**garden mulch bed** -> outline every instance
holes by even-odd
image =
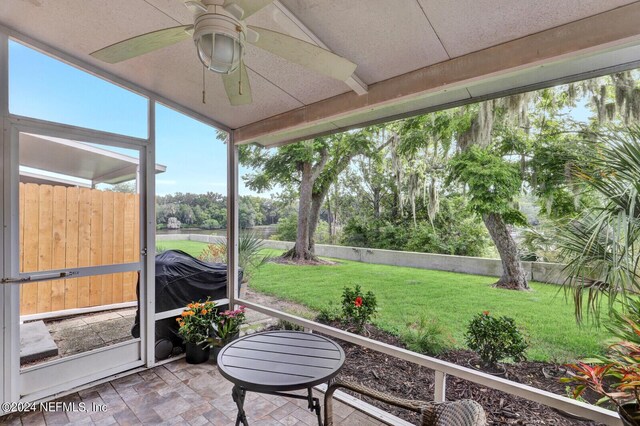
[[[338,340],[345,352],[347,359],[339,377],[356,382],[395,396],[426,401],[433,400],[434,388],[434,374],[432,370],[368,349],[346,342]],[[483,406],[487,415],[489,425],[555,425],[559,426],[572,425],[596,425],[595,422],[572,419],[562,416],[549,407],[454,377],[448,377],[446,391],[447,400],[455,400],[467,398],[475,400]],[[507,379],[549,391],[561,395],[565,395],[565,384],[559,382],[557,378],[546,378],[541,371],[543,366],[551,367],[555,364],[539,362],[522,362],[517,364],[507,365]],[[419,419],[417,414],[383,404],[363,396],[365,401],[414,424],[419,424]],[[396,337],[367,324],[366,335],[375,340],[404,348],[402,342]],[[473,352],[466,350],[454,350],[445,353],[437,358],[467,367],[468,360],[474,357]],[[339,322],[329,324],[335,327],[342,328]]]

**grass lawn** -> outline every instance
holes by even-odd
[[[169,240],[156,241],[156,248],[158,252],[168,250],[170,249],[181,250],[197,258],[207,245],[206,243],[194,241],[184,240],[169,241]]]
[[[589,325],[577,326],[573,316],[573,305],[565,301],[564,294],[557,286],[531,282],[532,292],[518,292],[491,288],[495,278],[412,268],[368,264],[341,260],[336,260],[339,264],[330,266],[293,266],[271,263],[265,265],[255,272],[250,284],[253,289],[299,303],[317,311],[331,304],[339,305],[343,287],[360,284],[365,291],[372,290],[376,295],[378,302],[378,315],[373,322],[378,326],[395,334],[400,334],[408,325],[419,321],[421,316],[437,321],[451,336],[457,347],[464,347],[463,335],[467,324],[474,314],[487,310],[493,315],[505,315],[513,317],[526,335],[530,343],[527,356],[533,360],[565,362],[589,356],[602,351],[609,336],[604,329],[597,329]],[[197,257],[208,244],[187,240],[159,241],[157,246],[163,249],[179,249]],[[277,255],[282,251],[264,249],[262,254]]]
[[[513,316],[530,343],[527,356],[531,360],[565,362],[592,355],[603,351],[608,334],[606,330],[587,325],[579,327],[574,320],[572,304],[565,301],[564,294],[558,286],[531,282],[532,292],[521,292],[491,288],[495,278],[412,268],[369,264],[340,260],[338,265],[308,266],[295,266],[270,263],[259,269],[252,278],[250,285],[255,290],[303,304],[315,310],[334,304],[339,305],[343,287],[360,284],[364,291],[371,290],[375,293],[378,303],[378,316],[373,320],[377,327],[399,335],[408,325],[419,321],[421,316],[435,320],[449,333],[457,347],[464,347],[464,331],[472,316],[487,309],[493,315]]]

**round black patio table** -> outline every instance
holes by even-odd
[[[325,337],[310,333],[294,331],[271,331],[246,336],[230,343],[221,350],[216,361],[222,375],[234,384],[232,395],[238,409],[236,424],[248,425],[244,409],[244,400],[247,391],[263,393],[308,400],[309,410],[317,412],[318,424],[322,426],[319,400],[312,395],[312,387],[328,381],[337,375],[344,363],[345,357],[344,352],[338,344]],[[308,389],[307,396],[283,392]]]

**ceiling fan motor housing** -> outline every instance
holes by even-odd
[[[244,52],[246,36],[246,26],[221,6],[215,5],[210,5],[207,12],[197,16],[195,20],[193,37],[200,60],[207,69],[220,74],[229,74],[235,71],[238,67]]]

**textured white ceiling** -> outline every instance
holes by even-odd
[[[479,50],[587,17],[627,4],[634,3],[635,0],[537,0],[533,1],[513,0],[417,0],[420,4],[450,56],[455,57]]]
[[[358,65],[357,72],[366,84],[370,84],[448,59],[447,55],[416,0],[359,0],[337,1],[313,0],[283,0],[282,3],[286,6],[335,52],[350,59]]]
[[[132,82],[231,128],[236,128],[350,91],[345,84],[319,75],[253,47],[248,47],[246,58],[254,102],[250,105],[233,107],[229,104],[219,76],[207,73],[207,104],[201,103],[202,69],[191,40],[111,66],[95,60],[88,53],[112,43],[146,32],[192,22],[191,13],[177,0],[0,0],[0,24]],[[334,52],[355,62],[358,66],[356,73],[369,85],[445,60],[618,7],[633,0],[394,0],[281,0],[295,16]],[[248,23],[299,36],[304,34],[285,22],[287,18],[272,4],[251,17]]]

